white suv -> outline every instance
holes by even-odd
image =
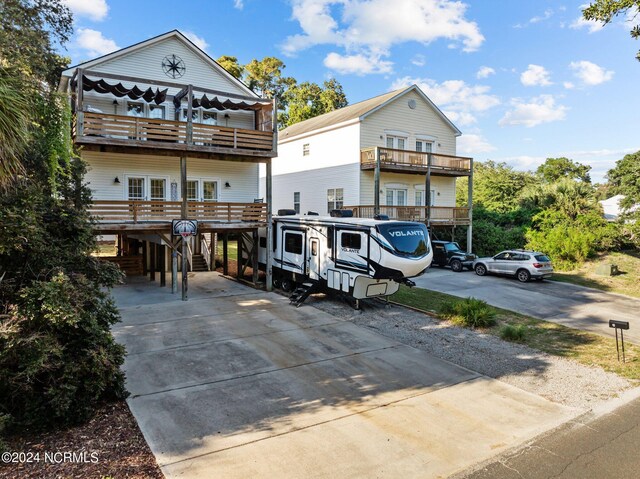
[[[473,268],[478,276],[483,276],[490,273],[515,276],[520,282],[527,282],[533,278],[539,280],[550,277],[553,272],[551,261],[544,253],[522,250],[508,250],[500,253],[492,257],[479,258],[474,261]]]

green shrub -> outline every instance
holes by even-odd
[[[489,327],[495,324],[495,319],[496,313],[494,308],[488,305],[485,301],[474,298],[468,298],[458,301],[454,301],[444,304],[441,310],[441,314],[457,323],[466,327],[477,328]]]
[[[521,341],[525,338],[527,330],[526,326],[522,325],[517,325],[505,324],[500,330],[500,337],[505,340],[510,341]]]
[[[126,397],[123,374],[119,368],[124,361],[125,349],[114,341],[109,328],[120,319],[112,299],[95,284],[80,274],[71,277],[59,272],[49,281],[37,281],[22,289],[19,299],[0,322],[0,411],[10,416],[9,428],[15,430],[27,428],[43,429],[53,425],[72,425],[86,420],[102,400]]]

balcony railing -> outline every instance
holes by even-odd
[[[471,171],[472,159],[465,157],[460,157],[435,153],[429,153],[378,147],[378,153],[380,157],[381,169],[397,171],[405,171],[425,173],[429,165],[433,174],[445,174],[454,176],[459,175],[469,175]],[[361,156],[360,160],[362,169],[374,169],[376,166],[376,147],[366,148],[361,150]]]
[[[178,121],[136,117],[90,112],[79,112],[77,116],[77,124],[73,131],[75,141],[81,143],[103,143],[128,144],[170,149],[183,149],[188,140],[187,123]],[[210,147],[230,148],[240,150],[254,150],[269,152],[274,149],[273,140],[273,132],[269,131],[250,130],[212,125],[193,123],[190,141],[194,149],[206,149]]]
[[[407,221],[415,221],[433,224],[452,225],[469,225],[469,208],[465,207],[423,206],[379,206],[379,213],[382,215],[387,215],[389,219]],[[375,214],[375,206],[371,205],[361,205],[357,206],[348,206],[343,208],[353,210],[355,217],[366,218],[373,218]]]
[[[169,222],[173,219],[181,218],[181,201],[143,201],[121,200],[95,200],[89,209],[92,217],[100,223],[133,223],[156,222]],[[187,212],[189,219],[224,223],[239,222],[266,223],[267,215],[267,203],[233,203],[211,202],[189,202]]]

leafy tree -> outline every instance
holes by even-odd
[[[334,79],[324,82],[322,87],[313,82],[305,82],[290,86],[284,94],[288,108],[286,112],[282,115],[279,121],[282,127],[288,126],[346,106],[348,103],[340,83],[337,80]]]
[[[22,88],[22,80],[16,72],[0,67],[0,185],[5,185],[23,171],[21,160],[21,156],[28,143],[31,121],[31,111],[28,91]]]
[[[250,88],[265,97],[275,98],[280,102],[284,102],[283,94],[289,86],[295,84],[295,80],[290,77],[284,77],[282,72],[286,65],[280,60],[274,57],[266,57],[261,60],[254,59],[245,66],[246,78]]]
[[[610,23],[616,16],[625,15],[630,11],[636,19],[640,11],[640,0],[594,0],[588,7],[583,10],[583,15],[586,20],[599,21],[605,24]],[[636,39],[640,38],[640,25],[636,25],[631,28],[630,34],[632,38]],[[640,61],[640,51],[636,54],[636,58]]]
[[[591,166],[578,163],[571,160],[565,157],[559,158],[549,158],[541,165],[536,169],[536,174],[549,184],[565,178],[579,180],[588,183],[592,182],[588,171],[591,171]]]
[[[51,85],[55,85],[62,69],[68,61],[56,53],[56,45],[64,45],[70,38],[73,28],[72,14],[66,4],[60,0],[3,0],[0,4],[0,23],[2,31],[0,38],[0,66],[6,67],[11,66],[22,70],[26,77],[33,79],[44,79]]]
[[[612,194],[621,194],[626,196],[622,206],[629,207],[640,202],[640,151],[630,154],[625,155],[623,159],[617,161],[615,167],[607,173],[608,182]]]
[[[223,55],[216,60],[218,64],[219,64],[232,75],[236,78],[241,80],[244,72],[244,67],[239,64],[237,57],[233,56]]]
[[[529,172],[524,172],[516,171],[505,163],[496,163],[492,161],[474,163],[474,185],[473,200],[475,205],[481,206],[490,211],[503,212],[513,211],[519,207],[519,196],[523,189],[536,182],[535,176]]]

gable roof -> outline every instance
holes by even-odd
[[[113,60],[167,39],[174,38],[183,43],[197,55],[207,63],[214,69],[231,81],[235,83],[249,95],[255,97],[260,97],[243,82],[232,75],[211,57],[177,29],[165,33],[137,43],[94,59],[79,63],[68,68],[63,71],[60,88],[71,78],[77,68],[89,69],[99,64]]]
[[[407,87],[396,90],[359,102],[342,108],[292,125],[279,132],[279,140],[284,140],[349,121],[357,119],[361,121],[369,115],[382,108],[391,102],[408,93],[414,91],[420,95],[434,110],[456,134],[456,136],[460,136],[461,132],[444,114],[424,93],[417,85]]]

